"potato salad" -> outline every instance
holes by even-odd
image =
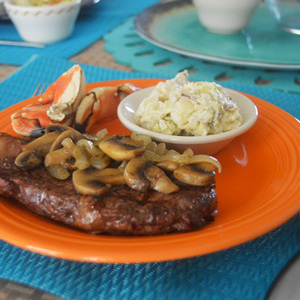
[[[192,82],[188,81],[188,72],[184,71],[177,74],[175,78],[159,83],[154,89],[149,96],[142,101],[136,113],[136,124],[144,128],[156,132],[171,135],[198,136],[203,136],[225,132],[239,127],[242,121],[242,117],[236,104],[227,91],[220,85],[213,82]]]

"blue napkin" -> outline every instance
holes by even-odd
[[[187,259],[173,261],[141,264],[101,264],[77,262],[53,258],[37,254],[18,248],[0,240],[0,277],[31,285],[67,299],[161,299],[165,300],[170,299],[265,299],[269,289],[278,275],[286,265],[300,250],[300,215],[298,214],[280,227],[258,238],[235,247],[210,254]],[[63,59],[44,56],[39,56],[34,58],[17,72],[0,84],[0,105],[1,109],[26,98],[30,96],[38,82],[52,82],[63,72],[72,66],[72,62]],[[268,90],[262,88],[239,85],[229,86],[264,99],[285,109],[295,116],[300,115],[300,95],[294,95]],[[130,73],[86,65],[82,65],[88,82],[117,79],[134,78],[147,78],[164,77],[157,74]]]
[[[99,39],[106,33],[124,21],[130,16],[135,14],[158,2],[158,0],[137,1],[135,0],[101,0],[100,2],[93,6],[82,9],[77,20],[72,36],[66,40],[55,44],[49,45],[42,49],[36,48],[30,48],[11,46],[4,46],[0,45],[0,63],[15,65],[23,65],[32,55],[37,54],[52,55],[64,58],[69,58],[86,48]],[[14,26],[10,21],[0,21],[0,39],[19,41],[22,40]]]

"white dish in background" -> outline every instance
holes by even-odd
[[[4,6],[4,2],[8,0],[0,0],[0,20],[9,20],[9,18],[6,11]],[[101,0],[82,0],[81,3],[81,9],[92,6],[93,5],[99,2]]]
[[[81,0],[75,0],[74,2],[54,5],[40,6],[21,6],[14,4],[14,0],[7,0],[4,4],[6,11],[17,30],[19,34],[25,41],[29,42],[47,44],[58,42],[67,38],[72,34],[74,27],[81,5]]]
[[[245,28],[249,23],[255,11],[259,4],[259,0],[249,0],[245,1],[237,0],[193,0],[193,3],[197,12],[199,20],[206,29],[214,33],[221,34],[235,34]]]
[[[229,131],[223,133],[205,136],[178,136],[162,134],[150,131],[137,125],[135,121],[135,113],[143,99],[148,96],[155,87],[150,87],[131,94],[123,99],[119,105],[118,110],[118,117],[122,124],[130,130],[139,134],[145,134],[150,136],[153,140],[166,143],[167,147],[182,152],[187,148],[191,148],[195,154],[207,154],[212,155],[216,153],[231,142],[236,137],[242,134],[252,127],[256,121],[258,114],[256,106],[249,98],[238,92],[230,89],[226,89],[237,104],[243,119],[242,124],[239,128]]]

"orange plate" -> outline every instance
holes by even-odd
[[[12,244],[31,251],[59,258],[90,262],[121,263],[152,262],[186,258],[209,253],[228,248],[245,242],[264,234],[277,227],[299,212],[300,206],[299,196],[300,168],[300,127],[298,121],[290,115],[277,107],[255,97],[247,95],[257,105],[259,114],[256,124],[245,134],[237,138],[216,155],[223,167],[223,172],[217,176],[217,190],[219,198],[219,213],[214,222],[200,230],[189,233],[147,237],[124,237],[92,235],[77,231],[37,216],[15,202],[4,198],[0,198],[0,238]],[[30,99],[3,110],[0,114],[2,130],[9,133],[13,133],[10,123],[10,115],[25,104],[30,102],[34,99]],[[127,82],[143,87],[154,86],[159,80],[137,79],[135,80],[121,80],[89,84],[88,89],[98,86],[109,86]],[[109,134],[129,133],[117,119],[101,126],[108,128]]]

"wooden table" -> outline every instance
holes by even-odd
[[[78,63],[94,65],[108,68],[121,70],[126,71],[132,71],[131,67],[126,66],[119,64],[115,62],[113,56],[105,51],[104,46],[105,46],[104,42],[101,38],[100,40],[96,42],[86,49],[70,59],[70,60]],[[14,72],[18,70],[19,66],[0,64],[0,82],[7,78]]]

